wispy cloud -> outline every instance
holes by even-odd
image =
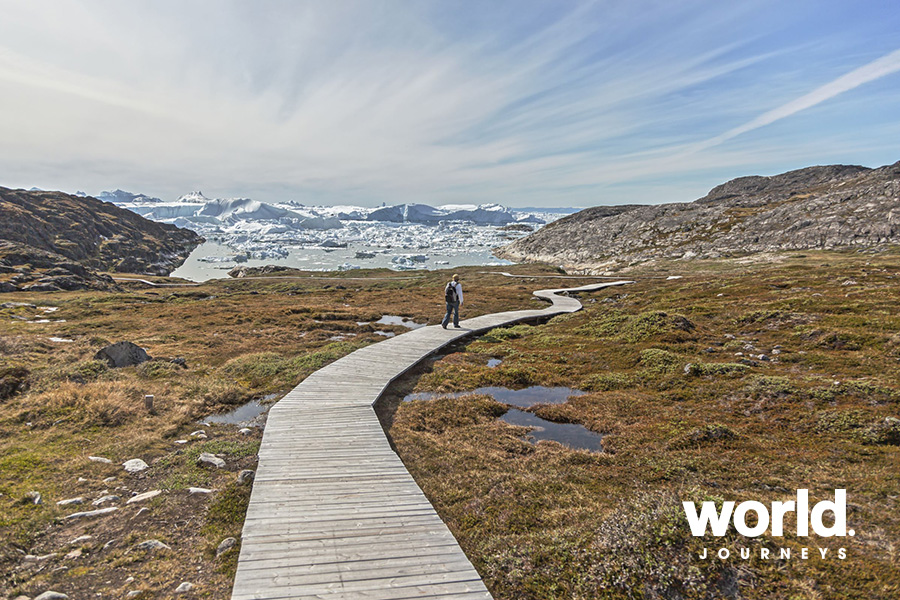
[[[825,115],[814,130],[785,131],[790,116],[878,79],[889,83],[900,66],[900,39],[900,15],[845,13],[835,1],[831,17],[821,2],[810,2],[773,25],[770,0],[754,0],[738,5],[699,1],[660,4],[652,11],[633,3],[496,1],[463,9],[443,2],[312,2],[162,1],[149,4],[64,1],[33,3],[0,1],[0,184],[97,191],[117,186],[171,198],[197,186],[214,195],[248,195],[262,199],[353,203],[495,201],[515,205],[584,205],[613,202],[689,200],[730,176],[797,167],[827,160],[888,162],[899,158],[894,114],[900,111],[899,86],[880,87],[878,97],[852,94],[852,125],[840,115]],[[815,15],[817,27],[799,27]],[[833,148],[853,149],[845,157]]]
[[[748,122],[698,144],[691,149],[697,151],[721,144],[740,135],[776,122],[819,104],[865,84],[900,71],[900,48],[848,73],[790,102],[764,113]]]

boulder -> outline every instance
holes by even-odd
[[[223,459],[219,458],[212,454],[208,453],[201,453],[197,461],[201,466],[212,466],[218,468],[223,468],[226,466],[226,462]]]
[[[130,473],[136,473],[148,469],[149,465],[141,459],[131,459],[122,464],[125,470]]]
[[[33,600],[68,600],[69,596],[65,594],[55,591],[49,590],[42,593]]]
[[[165,544],[155,539],[150,539],[152,540],[147,540],[136,545],[135,545],[133,549],[138,550],[150,551],[151,550],[170,550],[171,548]]]
[[[146,351],[135,344],[131,342],[123,341],[104,347],[95,354],[94,359],[104,361],[112,368],[117,368],[133,366],[149,361],[151,358]]]
[[[161,494],[163,492],[160,490],[154,490],[136,495],[129,499],[125,504],[131,504],[145,501],[153,498]]]
[[[71,521],[83,518],[90,518],[107,515],[119,510],[117,507],[109,507],[107,508],[82,512],[73,513],[62,518],[67,521]]]
[[[237,540],[233,537],[228,537],[223,540],[218,546],[216,552],[216,558],[226,553],[235,547]]]

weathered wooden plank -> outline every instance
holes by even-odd
[[[397,600],[416,598],[446,598],[490,600],[490,594],[448,530],[388,443],[372,406],[389,384],[422,360],[458,339],[499,326],[580,310],[578,299],[555,295],[560,290],[542,290],[534,293],[554,304],[543,310],[509,311],[462,321],[463,328],[445,330],[437,326],[424,327],[361,349],[315,372],[272,407],[259,452],[260,460],[245,523],[232,600],[306,598]],[[625,282],[615,282],[578,287],[583,292]]]

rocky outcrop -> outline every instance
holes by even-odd
[[[151,358],[144,349],[131,342],[126,341],[122,341],[107,346],[98,351],[94,356],[94,360],[105,361],[110,368],[119,368],[138,365],[151,360]]]
[[[899,162],[879,169],[843,165],[810,167],[770,177],[742,177],[713,188],[705,197],[690,203],[677,203],[649,206],[616,206],[591,208],[561,219],[528,236],[498,250],[496,255],[513,261],[546,262],[582,272],[600,272],[658,259],[718,258],[766,252],[811,249],[859,248],[900,243],[900,166]]]
[[[13,190],[0,187],[0,275],[9,283],[23,290],[27,285],[53,286],[58,289],[81,289],[77,286],[92,287],[96,271],[125,272],[152,275],[166,275],[182,264],[189,254],[202,240],[196,233],[170,225],[150,221],[130,211],[90,197],[81,197],[58,192]],[[13,281],[19,274],[30,280],[18,282]],[[38,281],[50,277],[53,281]],[[51,268],[55,272],[41,272]]]

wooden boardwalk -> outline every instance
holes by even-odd
[[[434,352],[456,340],[500,326],[580,310],[579,300],[555,294],[563,290],[540,290],[534,294],[553,303],[549,308],[489,314],[460,322],[462,329],[433,326],[420,328],[358,350],[311,375],[271,408],[259,453],[259,463],[242,535],[242,543],[231,600],[269,599],[394,600],[417,598],[492,599],[482,580],[388,442],[372,405],[396,378]],[[631,282],[620,281],[570,288],[566,291],[590,291]]]

